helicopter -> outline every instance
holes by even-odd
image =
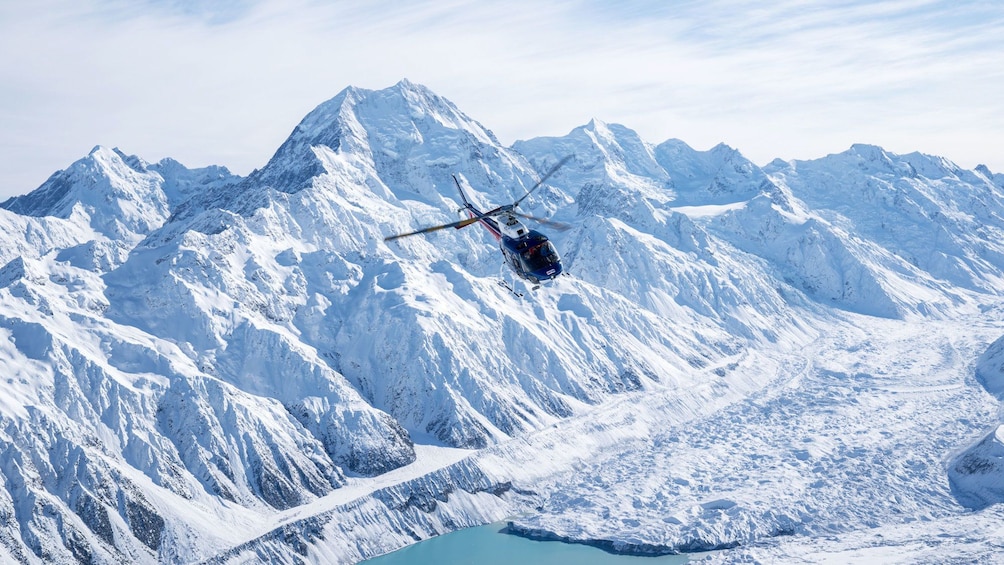
[[[533,289],[539,288],[540,284],[554,279],[564,272],[558,252],[546,236],[540,232],[526,227],[518,218],[524,218],[562,230],[568,229],[567,225],[554,221],[525,214],[516,210],[520,204],[574,156],[568,155],[559,161],[525,194],[510,204],[500,206],[483,213],[469,201],[455,174],[453,178],[464,205],[457,211],[462,214],[466,213],[468,217],[458,221],[386,237],[384,241],[428,233],[448,228],[460,229],[479,222],[497,239],[506,266],[518,277],[533,284]],[[514,295],[521,296],[512,286],[500,280],[501,285],[507,287]]]

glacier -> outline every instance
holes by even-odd
[[[597,545],[613,552],[648,555],[716,549],[713,562],[860,560],[891,562],[991,561],[1004,545],[1001,401],[1004,390],[1004,177],[982,166],[966,171],[945,158],[860,144],[818,159],[756,165],[725,144],[701,152],[676,139],[653,145],[627,127],[594,120],[562,137],[541,137],[503,146],[490,130],[426,87],[405,80],[383,91],[349,87],[305,116],[266,164],[243,178],[218,165],[194,170],[168,158],[156,163],[101,145],[30,193],[0,203],[0,561],[35,563],[357,562],[459,528],[506,520],[513,535]],[[475,227],[384,243],[385,236],[456,219],[455,174],[479,207],[513,202],[565,155],[575,156],[523,205],[526,212],[573,226],[549,235],[561,253],[567,274],[519,299],[495,283],[506,275],[492,237]]]

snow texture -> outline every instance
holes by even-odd
[[[990,561],[1004,544],[998,503],[1004,502],[1004,431],[997,414],[1004,389],[1004,181],[984,166],[969,172],[938,156],[894,154],[866,144],[812,161],[774,161],[762,169],[725,144],[701,152],[676,139],[652,145],[626,127],[594,120],[563,137],[530,139],[504,148],[489,130],[431,91],[406,80],[384,90],[347,89],[309,113],[262,168],[241,178],[218,166],[192,170],[168,158],[154,165],[115,149],[98,147],[34,191],[0,204],[0,560],[28,563],[355,562],[446,532],[508,518],[512,534],[597,545],[620,553],[657,554],[717,549],[712,561]],[[455,220],[460,203],[453,175],[483,208],[515,201],[566,154],[575,156],[520,208],[573,226],[564,233],[542,226],[562,254],[566,275],[519,298],[495,284],[505,272],[495,240],[477,226],[384,243],[384,236]]]

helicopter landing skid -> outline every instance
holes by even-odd
[[[499,286],[500,286],[508,290],[515,296],[521,298],[525,295],[522,293],[516,291],[513,286],[503,279],[499,279],[497,282]]]

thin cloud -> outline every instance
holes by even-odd
[[[337,2],[250,0],[210,3],[181,0],[94,0],[90,2],[10,3],[0,7],[0,52],[9,54],[0,59],[0,196],[26,192],[97,144],[114,145],[152,161],[171,155],[189,166],[222,164],[244,174],[264,163],[304,114],[348,85],[383,89],[404,77],[425,84],[495,131],[503,143],[542,135],[562,135],[594,117],[632,127],[653,144],[675,137],[703,149],[724,141],[761,164],[773,158],[813,158],[844,149],[852,142],[876,143],[896,152],[921,151],[943,155],[971,168],[981,161],[1004,172],[1004,158],[995,149],[1004,143],[1004,107],[996,94],[1004,90],[1004,71],[997,60],[1004,49],[1004,10],[991,3],[908,0],[878,3],[781,1],[754,7],[740,1],[607,3],[593,0],[541,4],[524,0],[501,2]]]

